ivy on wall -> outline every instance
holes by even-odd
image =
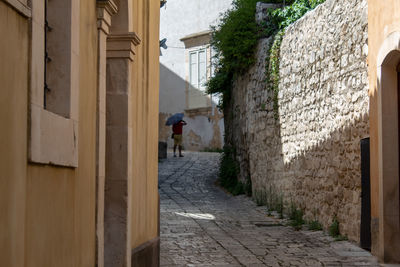
[[[215,52],[214,63],[216,70],[214,77],[211,78],[207,84],[208,94],[222,93],[222,101],[219,106],[223,109],[230,99],[233,82],[237,76],[246,72],[255,61],[254,54],[258,40],[263,34],[263,28],[258,25],[255,20],[256,4],[259,0],[233,0],[233,8],[223,14],[220,24],[212,27],[212,39],[211,44]],[[282,0],[265,0],[261,2],[279,3],[283,1]]]
[[[247,71],[256,61],[254,54],[259,39],[263,37],[273,37],[273,42],[266,57],[266,78],[267,90],[273,91],[273,106],[275,113],[275,118],[278,119],[278,98],[280,49],[285,30],[288,26],[300,18],[308,11],[314,8],[326,0],[286,0],[287,6],[281,9],[272,10],[268,10],[268,20],[262,25],[258,25],[255,20],[256,4],[259,0],[234,0],[232,9],[223,14],[222,19],[220,24],[212,28],[212,40],[211,44],[215,52],[214,63],[216,67],[216,71],[214,75],[207,84],[207,90],[209,94],[213,94],[217,93],[222,94],[222,99],[218,106],[223,109],[227,107],[230,102],[233,88],[233,84],[236,78]],[[240,171],[239,165],[236,158],[234,146],[230,147],[225,145],[221,160],[219,178],[220,185],[236,195],[246,192],[250,194],[252,189],[250,176],[245,183],[241,182],[238,178]],[[266,0],[261,2],[276,3],[282,3],[283,0]],[[234,117],[234,114],[239,112],[232,111],[228,114],[231,121]],[[264,111],[266,107],[265,103],[260,106]]]
[[[264,26],[267,36],[275,35],[273,43],[266,57],[266,75],[267,89],[273,92],[273,108],[276,120],[278,117],[278,110],[279,106],[278,102],[279,84],[280,77],[279,73],[280,53],[280,49],[285,30],[287,27],[302,17],[306,13],[325,1],[326,0],[295,0],[292,4],[281,9],[268,10],[268,20]]]
[[[212,38],[211,45],[215,51],[214,64],[216,67],[216,71],[214,75],[207,84],[207,90],[209,94],[213,94],[218,93],[222,94],[222,99],[219,105],[222,109],[226,106],[230,99],[234,80],[240,75],[246,72],[255,61],[254,54],[259,38],[274,36],[274,42],[269,52],[266,72],[268,77],[269,89],[274,91],[274,110],[277,110],[278,106],[277,102],[279,78],[279,58],[280,46],[284,33],[285,28],[300,18],[308,11],[314,8],[326,0],[287,0],[285,8],[268,11],[269,20],[260,26],[255,22],[256,3],[261,0],[233,0],[233,8],[223,14],[220,24],[212,27]],[[263,0],[260,2],[277,3],[282,3],[284,0]]]
[[[275,113],[275,119],[278,119],[278,107],[279,109],[278,103],[279,83],[280,77],[279,73],[280,51],[281,43],[285,32],[284,30],[280,30],[275,34],[272,45],[267,54],[266,59],[266,79],[267,89],[273,93],[273,109]]]

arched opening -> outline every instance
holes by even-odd
[[[382,47],[378,59],[378,102],[379,108],[378,112],[379,116],[379,177],[379,231],[380,255],[385,262],[400,262],[400,255],[398,248],[400,245],[400,149],[400,90],[400,51],[399,47],[400,33],[394,33],[387,38]]]

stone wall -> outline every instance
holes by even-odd
[[[272,96],[265,83],[265,59],[272,40],[268,39],[260,40],[257,52],[257,62],[246,75],[241,76],[235,83],[232,99],[225,111],[226,143],[235,145],[240,166],[240,179],[244,180],[250,177],[253,185],[253,192],[256,197],[261,192],[282,196],[286,204],[293,203],[304,210],[306,220],[317,219],[327,228],[336,216],[340,224],[340,231],[350,239],[358,241],[359,237],[361,206],[361,171],[360,140],[369,136],[368,114],[369,106],[366,56],[368,52],[367,39],[367,2],[350,0],[328,0],[287,29],[281,45],[280,60],[279,109],[274,111]]]

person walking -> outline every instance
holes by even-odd
[[[173,151],[174,153],[174,157],[176,157],[176,149],[178,145],[179,153],[179,157],[183,157],[182,150],[182,145],[183,139],[182,135],[183,131],[183,126],[188,124],[183,120],[180,120],[180,121],[174,124],[173,123],[172,129],[173,133],[174,145]]]

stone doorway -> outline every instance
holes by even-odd
[[[379,129],[378,133],[379,139],[379,253],[381,258],[386,262],[400,262],[400,255],[397,249],[400,245],[400,146],[400,133],[399,129],[400,123],[400,75],[399,71],[400,55],[400,48],[399,44],[400,36],[400,32],[396,32],[388,36],[384,42],[380,50],[378,57],[378,83],[379,119],[378,117]]]

